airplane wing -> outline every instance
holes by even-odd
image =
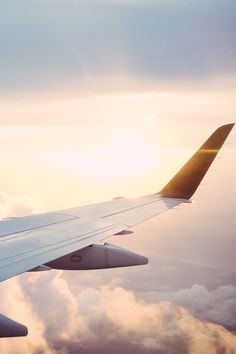
[[[16,218],[11,218],[0,221],[0,282],[27,271],[40,271],[54,269],[66,269],[70,270],[108,268],[126,266],[139,265],[148,263],[148,258],[106,243],[102,245],[98,243],[111,236],[129,233],[131,228],[138,224],[182,203],[191,202],[190,198],[196,190],[234,125],[228,124],[217,129],[184,166],[159,193],[137,198],[117,198],[111,201],[64,210]],[[27,334],[27,328],[3,316],[0,316],[0,336],[18,336]]]

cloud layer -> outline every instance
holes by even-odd
[[[69,353],[113,353],[129,353],[133,351],[140,354],[144,352],[150,354],[158,353],[163,354],[190,354],[207,353],[211,354],[222,353],[235,353],[236,347],[236,337],[221,326],[213,324],[197,318],[190,314],[188,310],[167,301],[153,302],[147,302],[138,298],[134,293],[112,283],[99,287],[85,287],[75,294],[71,288],[72,284],[67,282],[60,274],[52,272],[46,275],[24,275],[20,280],[14,279],[8,282],[9,286],[1,289],[7,306],[11,305],[12,313],[18,310],[18,314],[30,327],[30,335],[24,342],[24,353],[58,353],[62,354]],[[6,349],[5,353],[14,353],[17,347],[17,343],[13,342]],[[182,304],[186,304],[188,296],[182,296]],[[7,299],[7,295],[12,288],[12,297]],[[212,308],[217,303],[213,301],[211,304]],[[225,301],[227,297],[227,291],[225,291]],[[188,297],[194,301],[194,296]],[[44,289],[43,293],[38,289]],[[4,349],[4,343],[0,344]],[[26,298],[25,302],[21,299]]]

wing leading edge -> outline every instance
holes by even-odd
[[[0,282],[21,273],[32,270],[43,270],[52,268],[61,269],[92,269],[143,264],[148,263],[146,258],[124,250],[104,245],[104,249],[100,247],[89,247],[114,234],[121,234],[126,230],[184,202],[190,202],[190,200],[235,124],[228,124],[218,128],[191,158],[167,184],[159,193],[143,197],[130,199],[123,198],[96,204],[54,212],[0,221]],[[0,325],[0,336],[14,336],[14,331],[2,331]],[[27,332],[24,327],[16,335],[26,335]],[[9,327],[10,320],[6,323]]]

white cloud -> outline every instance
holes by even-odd
[[[1,353],[8,354],[13,354],[19,352],[19,346],[21,352],[26,354],[30,354],[39,351],[43,352],[45,354],[54,353],[54,351],[48,344],[44,337],[44,325],[37,316],[34,311],[32,302],[26,298],[26,295],[22,288],[20,278],[14,278],[0,284],[1,301],[0,308],[0,312],[17,321],[29,327],[30,329],[30,335],[27,337],[19,340],[19,338],[13,339],[0,339],[0,349]]]
[[[122,348],[123,353],[128,353],[131,349],[138,353],[144,350],[148,353],[179,354],[197,354],[202,353],[217,354],[221,349],[227,353],[234,352],[236,345],[236,337],[231,333],[222,327],[193,317],[187,310],[183,308],[166,301],[162,301],[157,303],[140,300],[134,293],[116,285],[108,285],[99,287],[85,286],[81,287],[76,291],[77,283],[68,282],[57,272],[50,272],[46,274],[32,274],[22,276],[19,282],[14,279],[9,285],[13,288],[12,297],[6,299],[11,287],[4,289],[4,282],[1,287],[4,295],[4,304],[6,308],[11,308],[11,315],[14,319],[14,312],[19,309],[17,320],[28,322],[30,334],[25,344],[26,350],[30,351],[36,350],[41,345],[43,353],[51,352],[64,353],[73,353],[80,351],[84,353],[93,353],[96,347],[98,353],[109,353],[110,347],[114,348],[113,353],[117,353]],[[182,299],[182,303],[192,300],[191,305],[196,307],[199,299],[209,305],[210,301],[205,295],[205,290],[197,286],[189,292],[189,296],[181,296],[181,292],[175,296]],[[212,307],[217,306],[216,302],[224,299],[225,305],[234,293],[231,288],[219,289],[212,296]],[[38,334],[38,339],[33,341],[35,330]],[[18,295],[14,291],[16,284]],[[182,290],[183,295],[187,292]],[[12,353],[9,348],[8,354]]]
[[[43,212],[45,210],[45,206],[39,201],[33,199],[26,195],[16,195],[12,196],[8,195],[3,192],[0,192],[0,218],[14,217],[18,217],[28,215],[35,213]]]

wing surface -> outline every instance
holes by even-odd
[[[154,196],[156,197],[145,197],[134,200],[130,199],[115,200],[111,202],[96,204],[97,213],[93,209],[93,217],[89,216],[89,207],[82,207],[74,209],[74,215],[72,210],[70,210],[70,217],[55,213],[25,217],[14,220],[14,227],[9,219],[0,223],[1,234],[0,241],[0,282],[11,277],[29,270],[63,256],[72,252],[83,248],[136,225],[166,210],[179,204],[181,200],[165,200]],[[100,212],[104,207],[106,210],[109,204],[109,212]],[[13,228],[18,232],[12,233]],[[8,226],[12,232],[9,234]]]

